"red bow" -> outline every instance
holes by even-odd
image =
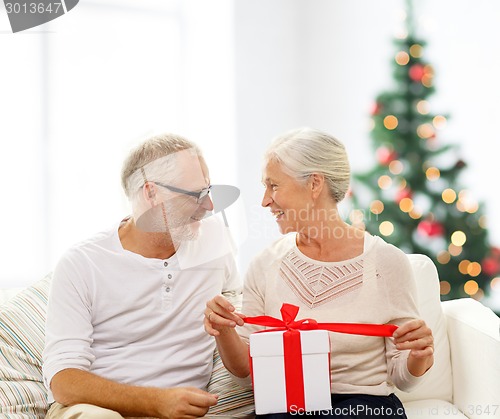
[[[305,319],[294,321],[299,311],[299,307],[291,304],[284,303],[281,308],[282,320],[269,316],[261,316],[247,317],[243,319],[245,323],[263,326],[273,327],[272,331],[285,330],[327,330],[333,332],[364,335],[369,336],[391,337],[398,326],[391,324],[374,324],[352,323],[319,323],[313,319]]]
[[[303,378],[302,355],[300,336],[299,330],[328,330],[326,331],[372,336],[391,337],[398,326],[390,324],[371,324],[349,323],[319,323],[313,319],[309,319],[295,320],[299,310],[299,306],[284,303],[280,310],[282,316],[282,320],[269,316],[261,316],[247,317],[243,319],[245,323],[271,327],[273,328],[264,330],[256,333],[276,331],[284,330],[283,338],[284,348],[285,379],[287,384],[286,388],[287,410],[290,411],[291,406],[301,409],[305,409],[305,399]]]

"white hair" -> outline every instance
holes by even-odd
[[[313,173],[323,174],[332,197],[338,203],[344,198],[348,190],[350,181],[350,167],[345,147],[340,141],[328,134],[314,129],[305,127],[289,131],[275,138],[264,155],[264,165],[271,161],[275,161],[282,165],[284,171],[301,183],[305,184]]]
[[[121,176],[121,183],[127,197],[132,201],[147,181],[165,181],[165,179],[173,179],[176,171],[175,161],[174,157],[176,153],[185,150],[190,150],[192,153],[202,157],[201,150],[192,142],[180,136],[173,134],[162,134],[153,137],[143,142],[130,152],[123,165]]]

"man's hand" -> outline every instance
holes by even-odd
[[[118,412],[125,417],[152,417],[164,419],[192,418],[203,417],[210,407],[217,404],[218,396],[193,387],[177,387],[165,388],[136,386],[120,383],[101,377],[89,372],[70,368],[58,372],[51,381],[51,387],[55,400],[66,406],[85,403],[102,407]]]
[[[218,396],[193,387],[179,387],[175,388],[164,389],[163,394],[159,393],[161,398],[158,402],[158,409],[159,417],[163,419],[188,419],[202,417],[207,413],[209,407],[217,404]]]

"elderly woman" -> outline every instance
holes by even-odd
[[[215,337],[223,362],[235,377],[246,377],[250,374],[248,358],[248,335],[259,328],[255,326],[241,327],[245,316],[269,315],[280,318],[280,309],[283,302],[300,306],[300,318],[313,318],[320,322],[392,323],[400,326],[391,338],[385,338],[331,333],[331,388],[333,409],[329,412],[314,412],[317,416],[334,417],[332,412],[359,412],[355,417],[371,417],[370,412],[392,413],[391,417],[406,418],[400,401],[394,394],[395,387],[408,392],[433,364],[433,339],[431,331],[419,317],[415,301],[416,289],[409,261],[403,252],[380,238],[346,224],[339,215],[337,205],[344,198],[349,186],[350,170],[345,148],[338,140],[327,134],[313,129],[305,128],[291,131],[275,139],[265,154],[263,174],[264,194],[262,206],[269,209],[284,236],[260,253],[250,265],[244,287],[242,314],[236,313],[234,307],[220,295],[206,303],[205,330]],[[285,413],[261,416],[271,418],[285,418],[294,414]]]

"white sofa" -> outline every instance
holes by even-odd
[[[398,392],[405,405],[409,419],[469,418],[473,419],[500,418],[500,320],[492,311],[473,299],[461,299],[440,303],[439,298],[439,283],[436,268],[428,257],[421,255],[409,255],[417,283],[419,305],[422,316],[434,331],[436,363],[418,388],[410,393]],[[46,297],[51,277],[47,277],[21,292],[0,307],[0,418],[18,419],[23,418],[43,418],[46,407],[46,401],[40,372]],[[214,359],[214,370],[208,391],[220,394],[220,403],[208,413],[227,417],[250,417],[253,409],[251,392],[240,388],[231,380],[216,353]]]
[[[460,299],[439,303],[439,282],[436,268],[430,259],[422,255],[409,255],[417,283],[419,307],[421,315],[433,331],[435,342],[435,364],[420,385],[410,393],[399,392],[398,396],[402,399],[409,419],[470,418],[500,418],[500,319],[489,308],[470,298]]]

